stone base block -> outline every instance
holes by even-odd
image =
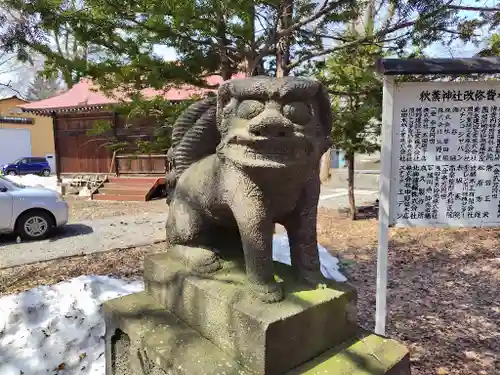
[[[157,303],[152,297],[145,293],[138,293],[109,301],[104,304],[106,327],[106,375],[250,375],[255,374],[243,368],[222,351]],[[360,332],[357,336],[290,371],[278,375],[318,375],[322,374],[337,375],[409,375],[409,362],[407,350],[401,345],[392,340],[382,338],[376,335]]]
[[[325,374],[334,375],[410,375],[410,362],[408,350],[401,344],[393,340],[381,337],[377,335],[361,331],[353,338],[347,341],[341,345],[326,352],[312,360],[287,373],[286,375],[321,375]]]
[[[106,325],[106,375],[218,375],[222,374],[231,375],[251,375],[214,345],[161,306],[150,296],[144,292],[130,295],[104,302],[104,313]]]
[[[168,252],[146,256],[145,262],[145,275],[146,291],[165,307],[214,344],[232,359],[257,375],[281,375],[352,337],[356,329],[356,294],[355,289],[346,284],[329,282],[327,288],[314,288],[294,280],[290,266],[275,263],[276,276],[284,285],[286,296],[282,302],[270,304],[265,303],[252,296],[246,284],[246,276],[238,261],[225,261],[221,270],[209,276],[199,277],[194,275],[179,262],[169,256]]]

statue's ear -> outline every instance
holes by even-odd
[[[219,118],[220,119],[222,115],[222,111],[224,108],[229,102],[231,98],[232,86],[231,81],[229,80],[224,82],[219,86],[217,94],[217,121],[218,125],[220,122]]]
[[[326,88],[322,83],[318,82],[318,89],[316,94],[316,98],[318,106],[321,128],[325,137],[331,136],[332,124],[331,102]]]
[[[326,152],[327,149],[331,147],[333,143],[331,138],[332,124],[333,121],[331,109],[331,104],[327,89],[322,83],[318,82],[318,89],[316,95],[316,100],[318,108],[318,113],[320,124],[320,128],[323,134],[325,142],[324,146],[322,148],[322,153]]]
[[[225,136],[228,130],[227,128],[227,124],[223,122],[223,112],[226,107],[230,102],[232,98],[233,94],[233,86],[231,80],[229,80],[224,82],[219,86],[217,96],[217,103],[216,120],[217,128],[222,138]]]

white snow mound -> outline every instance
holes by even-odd
[[[57,181],[57,176],[44,177],[31,174],[20,176],[4,176],[14,182],[25,186],[34,187],[40,187],[56,191],[58,186]]]
[[[82,276],[50,286],[41,286],[19,294],[0,297],[1,314],[0,319],[0,375],[40,375],[44,374],[73,375],[105,375],[104,341],[105,327],[101,310],[102,303],[107,300],[143,290],[143,282],[128,282],[105,276]]]
[[[105,375],[104,339],[105,327],[101,309],[102,303],[108,300],[144,290],[142,281],[127,281],[105,276],[82,276],[49,286],[41,286],[19,294],[0,297],[1,312],[0,317],[0,375],[44,375],[48,374],[67,375]],[[338,270],[338,259],[329,254],[325,247],[319,246],[321,270],[325,277],[342,282],[347,280]],[[287,236],[275,235],[273,242],[273,258],[280,262],[290,264],[289,244]]]
[[[340,282],[346,282],[347,278],[339,271],[339,260],[328,252],[328,250],[322,246],[318,244],[318,249],[321,266],[321,272],[326,278]],[[287,235],[275,235],[273,239],[273,260],[290,265],[291,263],[290,251],[288,239]]]

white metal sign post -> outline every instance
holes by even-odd
[[[379,238],[377,260],[376,333],[385,336],[386,316],[389,227],[471,227],[500,226],[500,81],[495,80],[471,82],[404,82],[395,84],[391,75],[384,76],[382,140],[379,211]],[[440,68],[437,72],[445,74],[462,73],[500,73],[500,59],[437,59],[440,64],[429,64],[427,60],[407,60],[406,65],[425,64]],[[419,74],[437,73],[424,66]],[[403,71],[401,74],[416,74]]]
[[[377,256],[377,275],[376,298],[376,316],[375,333],[381,335],[385,335],[386,316],[387,284],[388,253],[390,209],[391,171],[392,157],[391,153],[392,139],[393,105],[393,96],[394,82],[393,77],[385,76],[383,86],[382,136],[381,160],[380,183],[379,212],[379,226]]]

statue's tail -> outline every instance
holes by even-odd
[[[207,156],[216,153],[216,147],[220,141],[220,135],[217,129],[216,118],[216,96],[211,96],[196,102],[189,106],[179,117],[173,125],[172,136],[172,145],[167,154],[171,167],[166,177],[168,190],[172,191],[179,177],[189,166]]]

